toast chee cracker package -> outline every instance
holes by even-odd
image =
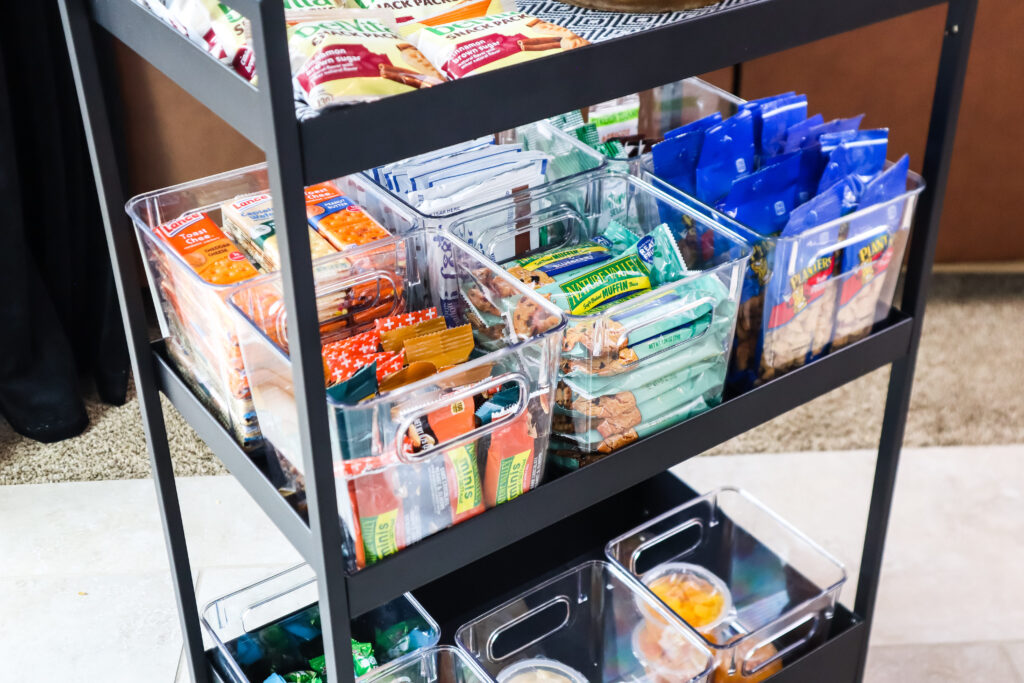
[[[293,78],[309,104],[316,108],[369,101],[439,84],[444,80],[413,45],[401,38],[394,30],[395,25],[386,12],[376,12],[364,10],[315,10],[311,12],[291,14],[289,18],[298,22],[288,27],[288,32]]]
[[[245,257],[205,213],[190,213],[154,229],[157,236],[171,247],[190,267],[202,280],[215,285],[229,285],[246,280],[257,275],[256,269],[247,261]]]
[[[420,50],[432,64],[449,78],[455,79],[512,65],[585,45],[589,42],[568,30],[518,11],[507,11],[483,17],[434,26],[417,27],[413,36]]]

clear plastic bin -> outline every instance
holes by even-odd
[[[228,199],[265,190],[268,184],[265,164],[249,167],[136,196],[127,203],[126,210],[134,223],[147,268],[147,275],[161,329],[169,353],[197,393],[245,447],[254,447],[260,443],[260,433],[232,321],[224,300],[236,285],[214,285],[202,279],[179,255],[153,233],[155,228],[189,213],[206,212],[220,226],[220,204]]]
[[[473,332],[474,352],[468,361],[365,401],[328,399],[340,513],[347,529],[346,551],[353,570],[539,485],[544,471],[559,353],[565,322],[559,310],[458,240],[432,230],[417,230],[324,259],[324,263],[338,265],[336,277],[320,279],[317,290],[322,342],[329,343],[372,329],[377,318],[434,307],[451,328],[468,324]],[[255,405],[266,439],[276,448],[284,469],[300,480],[303,470],[290,361],[286,351],[287,323],[283,309],[280,274],[269,274],[240,287],[229,299],[241,318],[239,337]],[[449,416],[465,415],[472,426],[474,405],[499,390],[513,392],[515,400],[489,422],[454,433],[415,453],[406,452],[405,439],[416,437],[419,425]],[[517,333],[512,317],[526,298],[539,326],[528,334]],[[475,306],[462,293],[474,285],[478,296]],[[477,307],[486,304],[494,313],[481,313]]]
[[[727,588],[729,597],[722,606],[726,618],[697,629],[676,615],[672,622],[682,623],[715,654],[714,683],[738,682],[757,683],[777,671],[786,659],[796,657],[826,639],[838,595],[847,575],[842,565],[823,549],[742,490],[722,487],[680,506],[611,541],[605,548],[608,558],[639,581],[668,596],[656,581],[667,574],[659,568],[671,563],[687,563],[712,572]],[[660,614],[647,617],[653,626],[663,623]],[[687,565],[670,565],[677,574]],[[713,620],[717,616],[700,614]]]
[[[309,660],[323,655],[324,651],[320,628],[316,575],[309,566],[304,563],[213,601],[202,612],[204,639],[213,652],[219,674],[232,683],[262,683],[272,673],[286,674],[292,671],[310,670]],[[373,645],[373,655],[379,665],[409,657],[415,657],[414,652],[432,653],[440,637],[440,627],[410,593],[406,594],[355,619],[351,624],[353,640]],[[378,668],[363,675],[364,680],[389,680],[378,676]]]
[[[918,174],[909,172],[906,192],[890,201],[871,206],[789,238],[764,237],[653,175],[648,159],[644,159],[645,179],[746,240],[754,248],[744,282],[728,383],[738,391],[755,386],[787,372],[868,335],[876,324],[885,321],[891,310],[918,197],[926,185]],[[713,235],[697,235],[701,249],[714,250]]]
[[[470,653],[498,683],[517,683],[534,671],[568,683],[595,683],[632,680],[671,683],[693,683],[709,680],[713,662],[709,651],[658,602],[616,568],[605,562],[592,560],[529,589],[513,599],[460,627],[455,636],[456,645]],[[659,629],[648,629],[647,620],[653,614],[663,618]]]
[[[520,142],[525,150],[541,151],[552,156],[545,173],[546,182],[539,186],[517,192],[514,196],[521,199],[554,188],[561,187],[583,176],[602,170],[606,164],[605,158],[599,153],[545,121],[540,121],[497,134],[497,140],[502,143]],[[414,228],[429,227],[442,228],[460,219],[474,210],[475,206],[452,213],[424,213],[407,202],[407,198],[381,185],[374,179],[372,170],[347,178],[344,191],[375,215],[385,216],[395,202],[414,217]],[[507,223],[516,217],[509,215],[501,221]],[[578,189],[586,190],[586,186],[572,185]]]
[[[452,646],[444,645],[422,650],[406,656],[368,674],[362,680],[366,683],[487,683],[491,680],[475,661],[464,652]]]
[[[205,212],[238,249],[239,259],[244,255],[256,263],[244,244],[225,229],[221,206],[236,198],[269,192],[266,164],[258,164],[137,196],[127,203],[126,210],[134,223],[147,268],[147,274],[161,329],[169,353],[197,394],[246,448],[256,447],[261,441],[261,433],[236,335],[235,320],[227,307],[226,298],[239,284],[214,285],[200,277],[177,252],[153,233],[155,229],[186,214]],[[406,226],[387,222],[398,217],[389,212],[376,220],[394,233]],[[313,261],[317,279],[335,275],[322,267],[321,258]],[[332,182],[339,186],[346,184],[343,178]]]
[[[689,271],[680,278],[599,312],[568,316],[553,427],[552,449],[555,461],[564,468],[576,468],[643,437],[675,424],[720,402],[735,325],[737,305],[749,250],[743,241],[670,196],[632,175],[606,171],[521,199],[497,200],[451,225],[448,229],[502,265],[511,265],[510,260],[584,242],[595,236],[609,234],[614,222],[641,236],[652,235],[662,223],[667,223]],[[710,254],[694,248],[697,229],[716,235],[715,249]],[[517,220],[497,225],[494,217],[515,214]],[[581,207],[576,200],[584,195],[588,197]],[[537,199],[544,208],[535,209]]]

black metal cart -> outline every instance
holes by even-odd
[[[726,0],[715,9],[566,53],[372,103],[326,111],[304,122],[296,118],[281,0],[232,0],[231,6],[251,19],[260,87],[251,86],[131,0],[60,0],[120,297],[174,581],[189,668],[195,682],[214,677],[205,654],[159,392],[164,393],[317,573],[326,654],[331,681],[353,681],[348,659],[350,619],[412,589],[433,610],[448,640],[461,619],[486,608],[524,582],[597,552],[609,538],[695,494],[665,470],[713,446],[882,366],[892,365],[854,610],[838,609],[827,642],[789,664],[770,680],[850,682],[862,680],[888,521],[962,91],[977,0],[950,0],[922,173],[927,183],[912,238],[900,307],[868,337],[481,515],[430,537],[356,574],[345,574],[322,373],[308,236],[306,222],[302,186],[753,58],[938,4],[938,0]],[[125,210],[124,167],[117,156],[118,141],[107,107],[116,97],[115,75],[99,66],[95,30],[105,30],[129,46],[266,152],[276,225],[293,228],[279,230],[289,330],[307,488],[309,524],[283,499],[261,470],[195,396],[164,355],[162,342],[150,342],[135,261],[136,242]]]

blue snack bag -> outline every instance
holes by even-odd
[[[762,159],[768,158],[783,153],[785,147],[787,133],[790,127],[807,119],[807,100],[806,95],[797,95],[774,100],[761,106],[761,130],[758,145],[759,154]]]
[[[755,152],[753,120],[750,110],[743,110],[721,123],[707,129],[696,171],[696,193],[698,198],[706,204],[713,206],[728,192],[734,179],[752,172]]]
[[[804,120],[797,122],[790,126],[786,132],[785,143],[783,149],[783,153],[788,153],[797,151],[802,149],[805,141],[809,139],[809,131],[822,125],[824,121],[822,114],[817,114]]]
[[[771,236],[781,231],[787,222],[796,202],[796,186],[800,169],[800,153],[778,157],[778,163],[774,163],[754,173],[735,180],[727,196],[718,206],[718,210],[762,236]]]
[[[888,141],[888,129],[883,129],[859,131],[852,139],[845,139],[829,153],[829,159],[824,168],[819,184],[819,191],[826,189],[848,175],[855,175],[865,182],[884,168]],[[824,142],[822,148],[824,154],[825,146]]]
[[[822,137],[828,135],[846,134],[851,137],[858,130],[864,116],[864,113],[855,117],[843,119],[835,119],[812,128],[808,130],[805,145],[820,142]]]
[[[669,131],[663,135],[666,140],[680,135],[697,131],[704,131],[712,126],[722,122],[723,118],[721,112],[716,111],[712,114]]]
[[[905,193],[910,159],[905,154],[901,159],[871,180],[865,187],[861,197],[861,211],[849,221],[849,239],[863,237],[843,249],[841,266],[844,277],[840,288],[835,327],[835,346],[843,346],[868,334],[876,320],[884,316],[891,304],[899,271],[899,263],[893,264],[907,199],[893,201]]]
[[[652,147],[652,157],[654,173],[668,183],[689,194],[695,195],[697,191],[696,184],[696,170],[705,138],[705,130],[694,130],[665,140]]]

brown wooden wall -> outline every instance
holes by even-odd
[[[1024,0],[982,0],[980,7],[937,255],[939,262],[959,262],[1024,260],[1024,229],[1020,228],[1018,197],[1024,197],[1024,82]],[[942,6],[743,64],[739,94],[750,99],[793,89],[808,94],[812,110],[828,118],[866,113],[865,126],[890,128],[890,159],[909,152],[913,169],[921,168],[945,10]],[[131,84],[130,96],[123,97],[134,193],[150,190],[260,161],[261,152],[154,69],[119,45],[118,58],[123,83]],[[724,87],[732,86],[732,69],[711,73],[710,80]]]

